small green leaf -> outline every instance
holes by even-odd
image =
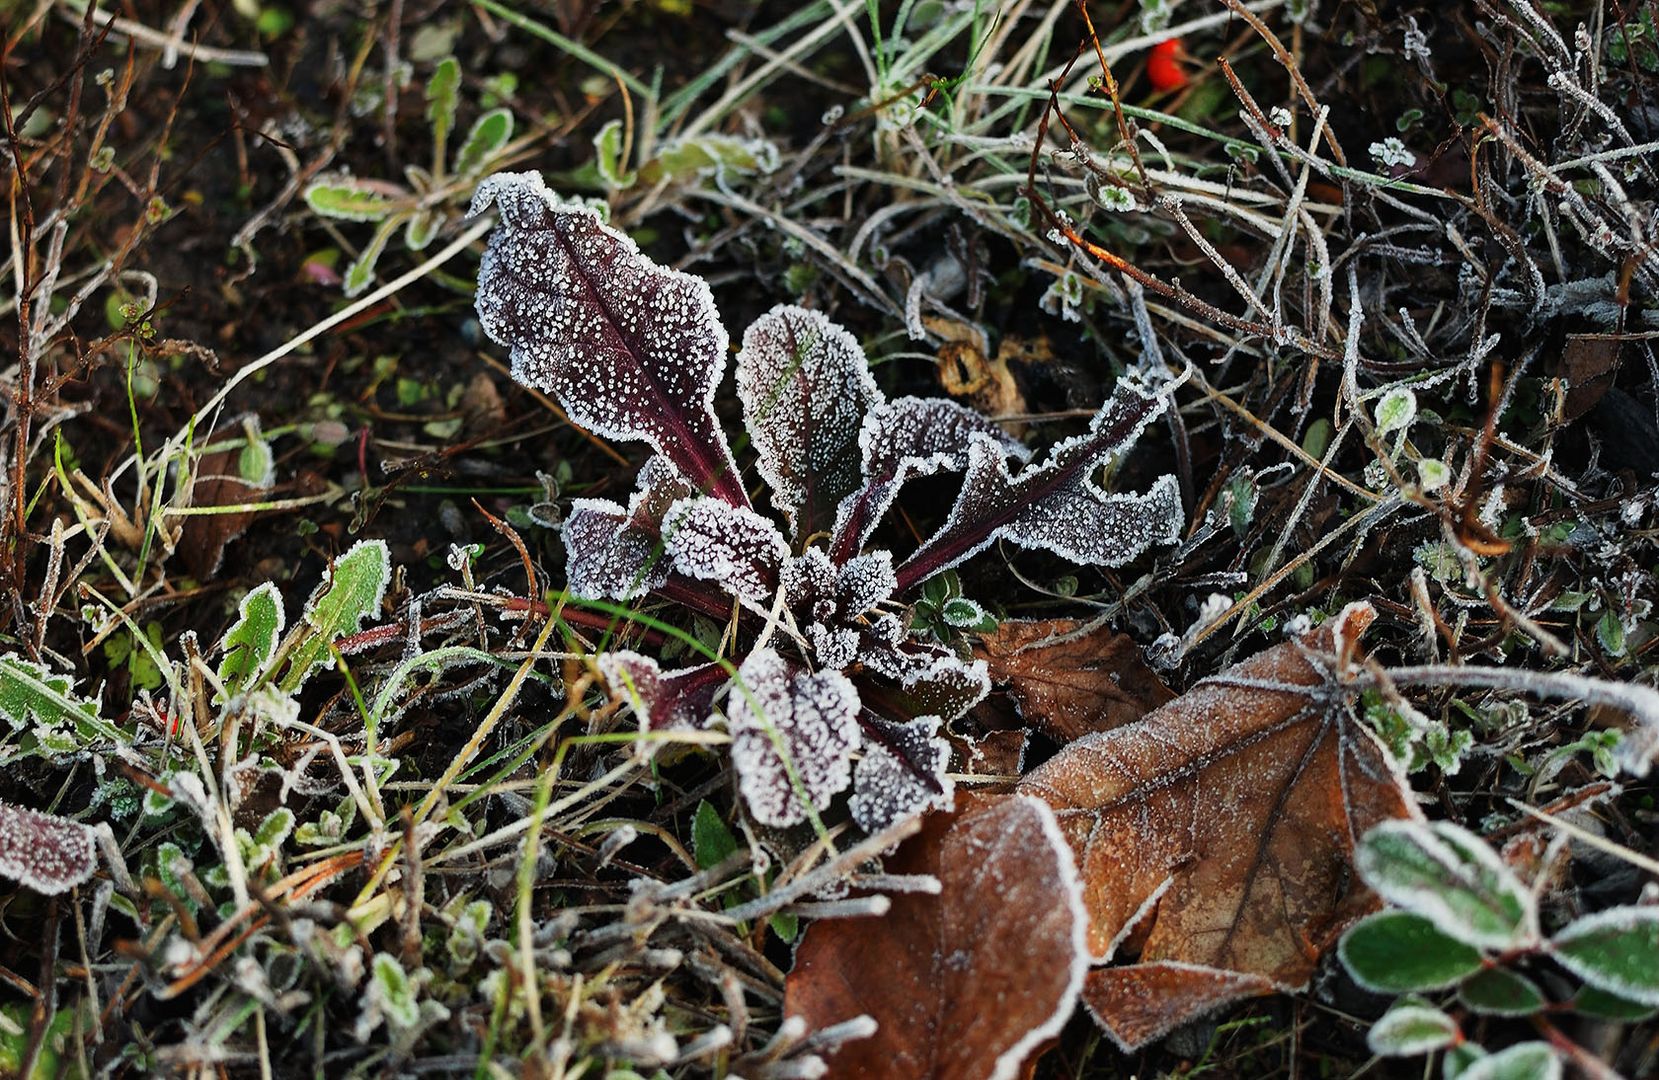
[[[1487,1056],[1487,1052],[1479,1043],[1463,1042],[1447,1049],[1443,1061],[1442,1072],[1443,1080],[1458,1080],[1471,1065]]]
[[[514,116],[508,109],[500,108],[486,112],[475,121],[456,155],[454,172],[457,176],[470,177],[485,170],[511,139],[514,129]]]
[[[426,116],[431,128],[434,145],[434,160],[441,163],[445,155],[448,138],[453,126],[456,113],[461,70],[459,63],[452,55],[444,58],[437,63],[426,85],[425,94],[427,105]]]
[[[358,542],[334,563],[331,581],[319,587],[306,606],[304,619],[311,630],[290,653],[288,669],[280,684],[285,693],[297,691],[317,667],[333,667],[329,647],[337,639],[357,632],[364,619],[377,612],[391,576],[389,552],[385,541],[376,539]]]
[[[699,869],[707,869],[717,865],[739,849],[738,841],[715,808],[706,800],[699,802],[692,824],[693,854]]]
[[[1626,650],[1626,637],[1623,622],[1610,610],[1603,613],[1595,627],[1596,638],[1605,652],[1614,657],[1623,656]]]
[[[1477,1059],[1458,1073],[1458,1080],[1559,1080],[1564,1075],[1561,1060],[1547,1043],[1534,1041],[1518,1044]]]
[[[601,180],[608,189],[621,190],[632,186],[636,180],[636,174],[624,172],[625,163],[622,158],[624,125],[621,119],[608,121],[593,138],[595,167]]]
[[[1445,486],[1450,481],[1450,469],[1445,463],[1437,459],[1423,458],[1417,462],[1419,477],[1419,485],[1423,491],[1428,492],[1437,490]]]
[[[97,703],[74,695],[72,680],[68,676],[53,675],[44,667],[15,654],[0,655],[0,716],[4,716],[14,729],[26,728],[33,721],[71,728],[79,720],[97,718]]]
[[[1571,1003],[1573,1010],[1587,1016],[1623,1022],[1634,1022],[1644,1020],[1654,1015],[1659,1009],[1612,994],[1593,986],[1584,986]]]
[[[402,220],[401,216],[393,216],[382,221],[369,242],[347,270],[343,279],[343,292],[348,297],[353,297],[363,292],[373,280],[375,267],[388,242]]]
[[[1580,918],[1555,935],[1551,943],[1552,953],[1558,962],[1591,985],[1619,997],[1650,1006],[1659,1006],[1659,907],[1626,906],[1607,910]]]
[[[1367,1035],[1367,1043],[1374,1054],[1387,1057],[1419,1056],[1457,1043],[1461,1034],[1457,1021],[1439,1009],[1419,1004],[1399,1004],[1377,1020]]]
[[[1427,917],[1445,934],[1476,947],[1504,951],[1536,940],[1536,910],[1531,892],[1478,836],[1450,823],[1400,820],[1382,823],[1366,834],[1356,853],[1356,866],[1367,884],[1389,902]]]
[[[1481,972],[1463,982],[1458,989],[1458,997],[1467,1007],[1476,1012],[1504,1016],[1523,1016],[1538,1012],[1546,1003],[1544,996],[1534,983],[1522,976],[1501,968],[1493,968]]]
[[[422,251],[428,246],[446,220],[446,216],[442,211],[434,209],[422,209],[412,214],[407,221],[404,234],[404,246],[411,251]]]
[[[285,615],[280,594],[273,582],[266,581],[244,596],[240,604],[238,621],[227,631],[219,647],[224,656],[216,672],[224,687],[223,696],[215,696],[216,704],[243,693],[255,680],[272,657],[285,622]]]
[[[1377,430],[1382,434],[1388,434],[1409,427],[1417,413],[1417,402],[1414,392],[1406,387],[1394,387],[1387,391],[1376,406],[1375,414]]]
[[[947,601],[941,609],[941,614],[945,622],[952,627],[984,633],[994,631],[997,627],[997,620],[975,601],[965,597],[956,597]]]
[[[1339,942],[1339,956],[1356,982],[1370,991],[1388,994],[1437,989],[1453,985],[1482,969],[1482,959],[1478,951],[1441,933],[1429,919],[1409,912],[1387,911],[1371,915],[1347,931]]]
[[[410,1029],[419,1021],[420,1011],[415,986],[396,958],[389,953],[382,952],[375,955],[372,965],[373,980],[371,993],[385,1016],[389,1026],[395,1029]]]
[[[382,220],[394,211],[396,203],[386,195],[359,185],[356,181],[317,182],[307,188],[304,195],[307,206],[320,215],[336,219],[365,222]]]
[[[764,140],[752,140],[717,134],[696,136],[664,144],[653,160],[643,165],[639,171],[639,178],[650,185],[665,180],[677,182],[697,179],[714,174],[741,174],[770,173],[778,167],[779,153],[776,145]]]
[[[278,807],[270,812],[263,820],[254,835],[255,842],[266,848],[273,850],[279,848],[292,832],[295,822],[295,813],[286,807]]]

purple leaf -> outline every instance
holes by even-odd
[[[938,715],[947,721],[958,717],[985,698],[991,689],[988,668],[983,660],[964,661],[945,648],[912,641],[895,641],[877,631],[865,634],[858,656],[866,669],[861,691],[868,705],[892,716]]]
[[[824,806],[851,781],[851,755],[859,742],[859,696],[848,678],[835,671],[804,672],[771,649],[758,649],[744,661],[725,705],[732,740],[731,757],[738,774],[740,790],[756,822],[782,828],[807,820],[809,807]]]
[[[710,663],[665,673],[654,659],[635,652],[624,650],[601,655],[596,663],[613,691],[624,696],[635,713],[642,731],[698,730],[707,724],[715,695],[728,679],[727,669],[722,664]]]
[[[954,804],[954,784],[945,773],[950,754],[947,741],[937,735],[942,722],[938,716],[922,716],[905,723],[895,723],[866,714],[863,724],[865,735],[863,755],[854,770],[850,807],[853,818],[864,831],[873,835],[911,816],[933,809],[951,809]]]
[[[780,571],[789,554],[788,544],[773,522],[746,507],[736,507],[706,497],[679,501],[669,511],[663,523],[664,544],[676,571],[693,578],[712,582],[764,615],[778,587]]]
[[[892,596],[897,581],[890,552],[876,551],[857,556],[837,567],[821,548],[810,548],[784,565],[782,578],[788,604],[809,619],[804,632],[820,667],[841,669],[854,663],[865,631],[862,617]]]
[[[907,397],[882,404],[866,417],[859,437],[865,486],[839,504],[831,547],[837,561],[845,561],[864,545],[892,504],[900,489],[909,480],[945,471],[959,471],[966,467],[969,444],[975,435],[990,439],[1021,463],[1029,458],[1030,451],[978,412],[947,399]]]
[[[59,894],[88,880],[96,870],[96,850],[92,829],[80,823],[0,801],[0,874],[40,893],[51,895]]]
[[[781,304],[756,320],[746,331],[736,365],[736,382],[747,429],[758,454],[757,469],[772,489],[772,504],[785,515],[796,538],[809,536],[827,526],[839,502],[861,484],[856,449],[865,416],[883,400],[858,341],[819,312]]]
[[[666,459],[653,456],[639,472],[638,487],[626,509],[608,500],[586,498],[574,500],[561,532],[567,553],[567,576],[571,592],[578,597],[624,601],[634,599],[664,584],[672,563],[664,551],[662,533],[664,517],[675,502],[694,494]]]
[[[477,215],[495,204],[502,215],[482,260],[475,303],[480,322],[491,339],[510,348],[514,379],[554,395],[574,422],[610,439],[643,441],[668,458],[697,489],[739,506],[749,502],[711,405],[723,371],[729,341],[705,280],[655,265],[628,237],[604,224],[592,207],[556,198],[536,172],[496,174],[477,186],[470,211]]]
[[[1011,475],[1007,451],[983,434],[970,437],[964,484],[943,526],[898,569],[900,593],[937,573],[964,561],[999,539],[1024,547],[1047,549],[1077,564],[1115,566],[1131,560],[1153,544],[1174,542],[1185,519],[1175,478],[1164,474],[1146,494],[1108,494],[1091,477],[1111,456],[1129,448],[1147,424],[1164,410],[1166,397],[1146,391],[1128,380],[1120,380],[1114,394],[1094,417],[1089,432],[1057,444],[1043,461]]]

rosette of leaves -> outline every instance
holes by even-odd
[[[457,113],[462,68],[453,56],[438,62],[424,90],[434,153],[429,167],[406,166],[404,184],[334,174],[308,186],[303,196],[314,213],[340,221],[376,223],[375,231],[342,278],[345,295],[354,296],[365,290],[374,279],[376,263],[401,228],[404,247],[413,252],[424,250],[449,222],[483,176],[502,166],[514,129],[514,116],[506,107],[489,110],[478,116],[450,160],[448,153]]]
[[[1176,537],[1184,519],[1174,477],[1164,475],[1144,494],[1108,493],[1096,480],[1106,462],[1126,450],[1167,404],[1164,393],[1123,381],[1083,433],[1053,446],[1039,461],[982,415],[949,400],[885,397],[856,338],[818,312],[779,305],[747,328],[736,362],[736,385],[745,425],[775,518],[752,503],[712,405],[726,365],[728,339],[706,281],[656,265],[588,206],[556,197],[535,173],[499,174],[479,185],[472,212],[496,207],[501,217],[481,264],[476,307],[485,333],[509,349],[515,379],[556,397],[573,421],[607,438],[643,442],[654,450],[627,505],[592,498],[576,499],[562,527],[571,595],[624,604],[654,597],[721,620],[738,611],[737,655],[668,671],[653,657],[621,650],[599,657],[599,668],[650,731],[725,725],[744,801],[757,823],[780,828],[800,824],[847,791],[852,819],[869,832],[953,800],[941,727],[974,706],[990,689],[984,662],[964,659],[911,625],[906,606],[926,582],[998,542],[1046,550],[1081,564],[1116,566]],[[869,544],[908,481],[943,472],[962,477],[955,500],[940,528],[905,556]]]

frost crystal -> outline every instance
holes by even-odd
[[[801,796],[819,808],[848,786],[851,776],[851,756],[859,740],[858,714],[861,702],[849,679],[835,671],[800,672],[774,650],[758,649],[744,661],[726,704],[727,722],[733,739],[731,753],[743,796],[756,822],[783,828],[800,823],[809,815]]]
[[[858,459],[854,452],[866,414],[883,401],[860,345],[852,335],[816,311],[780,304],[748,327],[737,361],[736,380],[747,428],[757,452],[757,468],[772,490],[772,503],[783,513],[797,536],[809,535],[827,523],[839,501],[859,487]]]
[[[470,212],[477,214],[496,204],[503,221],[493,232],[479,271],[476,306],[481,325],[493,341],[511,348],[512,375],[521,383],[554,394],[573,421],[604,437],[645,442],[670,459],[692,484],[739,506],[747,503],[730,451],[712,409],[713,394],[723,372],[728,341],[707,283],[698,277],[660,267],[641,253],[630,238],[604,224],[592,208],[556,198],[536,172],[495,174],[477,187]]]
[[[0,874],[38,892],[50,895],[60,894],[88,880],[96,869],[96,852],[92,829],[80,823],[6,803],[0,801]]]
[[[1006,450],[982,434],[971,438],[964,484],[943,526],[899,570],[900,591],[961,562],[1000,539],[1029,548],[1044,548],[1078,564],[1116,566],[1133,559],[1152,544],[1174,542],[1185,518],[1174,476],[1162,475],[1145,495],[1106,493],[1090,477],[1112,455],[1129,447],[1148,423],[1163,411],[1166,400],[1124,379],[1113,396],[1095,416],[1089,432],[1056,445],[1045,460],[1011,475]]]
[[[868,833],[875,834],[908,817],[932,809],[951,809],[954,803],[954,784],[946,775],[950,744],[937,735],[942,722],[939,716],[922,716],[903,724],[870,722],[862,756],[854,771],[850,807],[854,820]]]
[[[788,545],[772,521],[745,507],[735,507],[713,499],[699,498],[675,503],[664,521],[664,542],[676,570],[694,578],[711,581],[740,600],[764,611],[778,587],[780,571],[789,554]]]
[[[632,600],[665,583],[671,563],[663,552],[662,523],[673,503],[694,494],[666,459],[653,456],[640,471],[637,489],[627,508],[603,499],[575,499],[561,532],[567,552],[567,576],[572,594],[589,599]]]
[[[1416,155],[1407,148],[1399,138],[1391,136],[1381,141],[1372,143],[1369,147],[1369,153],[1380,165],[1390,168],[1397,167],[1410,168],[1416,165]]]

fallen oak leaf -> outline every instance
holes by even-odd
[[[1022,721],[1064,743],[1092,732],[1109,730],[1137,720],[1176,697],[1143,661],[1139,648],[1130,637],[1103,626],[1082,633],[1076,620],[1063,619],[1040,621],[1008,621],[975,644],[974,655],[986,662],[993,683],[1008,687]]]
[[[1342,680],[1359,635],[1375,616],[1368,604],[1352,604],[1316,631],[1255,655],[1136,722],[1077,740],[1025,778],[1016,790],[1047,800],[1077,855],[1090,919],[1090,948],[1100,962],[1138,949],[1139,966],[1163,964],[1157,972],[1118,968],[1094,972],[1085,994],[1093,1013],[1126,1050],[1242,996],[1304,987],[1325,945],[1374,903],[1356,886],[1351,862],[1358,838],[1379,821],[1421,818],[1401,771],[1353,709],[1354,693]],[[1160,1002],[1164,1024],[1149,1023],[1147,1003],[1134,995],[1154,990],[1170,994]]]
[[[886,916],[875,920],[826,919],[813,923],[802,941],[786,985],[785,1015],[802,1017],[814,1031],[866,1014],[878,1023],[873,1037],[842,1044],[827,1060],[830,1075],[841,1077],[925,1076],[939,1080],[1011,1080],[1071,1016],[1087,965],[1086,917],[1072,855],[1049,807],[1039,799],[1017,796],[979,803],[961,814],[931,814],[921,832],[884,863],[887,874],[936,876],[940,892],[896,895]]]

